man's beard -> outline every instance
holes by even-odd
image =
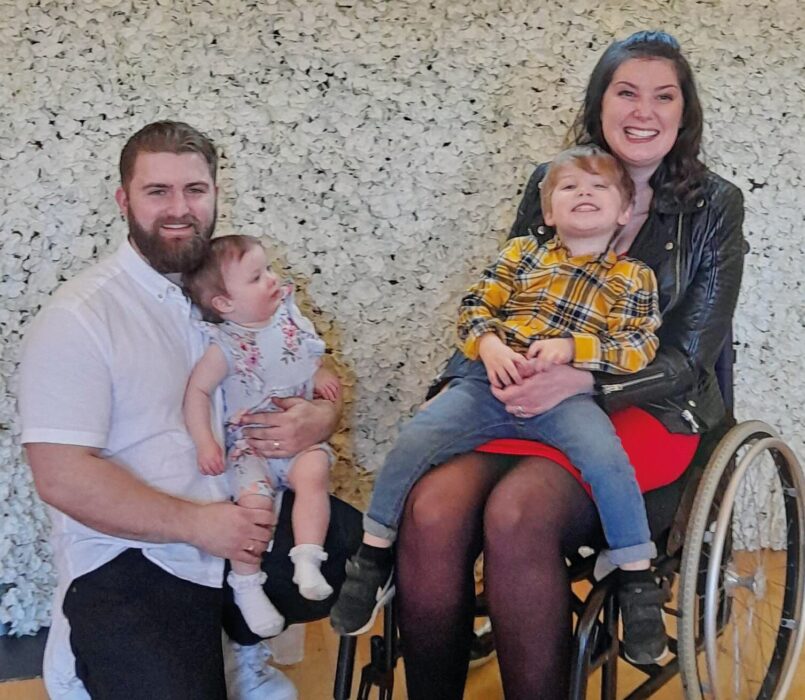
[[[189,216],[178,219],[164,218],[154,222],[153,230],[149,231],[142,227],[132,214],[128,215],[129,236],[139,251],[156,271],[163,274],[174,273],[185,273],[193,271],[201,264],[209,249],[209,241],[215,229],[217,214],[216,210],[208,227],[203,229],[199,220],[194,217]],[[160,227],[166,224],[192,224],[195,233],[188,239],[164,239],[160,234]]]

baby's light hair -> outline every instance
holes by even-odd
[[[248,235],[228,235],[212,239],[210,243],[209,252],[200,266],[190,273],[184,274],[182,280],[184,289],[189,298],[200,308],[204,319],[214,323],[219,323],[224,320],[213,307],[212,300],[217,296],[224,296],[228,295],[222,270],[228,263],[240,261],[248,251],[261,245],[258,239]]]
[[[591,144],[571,147],[559,153],[552,161],[540,186],[540,196],[543,214],[551,214],[551,196],[557,184],[563,169],[569,165],[575,166],[588,173],[597,174],[614,184],[620,192],[624,210],[633,202],[635,191],[634,182],[622,163],[616,158],[604,150],[597,146]]]

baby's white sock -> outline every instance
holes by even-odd
[[[329,557],[320,545],[312,544],[302,544],[294,547],[290,550],[289,555],[295,566],[293,581],[297,585],[302,596],[310,600],[323,600],[327,598],[333,593],[333,589],[327,582],[320,571],[321,563]]]
[[[264,592],[262,586],[266,579],[266,573],[261,571],[254,574],[243,575],[230,571],[227,577],[227,581],[234,592],[234,599],[242,614],[249,628],[257,635],[263,637],[272,637],[277,635],[284,629],[284,618],[273,605]]]

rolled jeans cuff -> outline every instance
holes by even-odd
[[[657,550],[654,542],[651,541],[640,544],[607,551],[607,557],[612,564],[619,567],[623,565],[647,559],[654,559],[657,555]]]
[[[397,537],[397,531],[395,528],[391,528],[374,520],[365,514],[363,517],[363,527],[365,532],[380,538],[385,539],[393,543]]]

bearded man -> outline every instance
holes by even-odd
[[[231,636],[242,643],[255,643],[223,588],[225,558],[271,568],[267,592],[290,624],[325,616],[333,599],[312,604],[297,594],[287,553],[292,544],[288,514],[293,494],[285,499],[275,536],[275,513],[241,507],[229,501],[225,477],[204,477],[197,468],[194,446],[182,418],[182,401],[188,376],[205,347],[194,310],[179,285],[181,273],[194,269],[204,257],[216,223],[216,148],[208,138],[185,123],[165,121],[147,125],[128,140],[120,157],[121,186],[114,196],[129,226],[129,236],[113,255],[61,286],[27,332],[21,366],[19,401],[23,427],[22,438],[39,495],[50,507],[58,582],[45,658],[44,679],[51,698],[193,698],[226,699],[221,640],[222,618]],[[282,412],[255,416],[250,436],[254,449],[274,457],[291,455],[328,438],[338,422],[341,405],[323,400],[287,399]],[[360,518],[351,508],[336,500],[326,547],[331,557],[322,570],[337,593],[342,581],[345,558],[359,538]],[[291,683],[275,674],[276,684],[263,687],[263,698],[295,698]],[[264,553],[273,536],[272,553]]]

